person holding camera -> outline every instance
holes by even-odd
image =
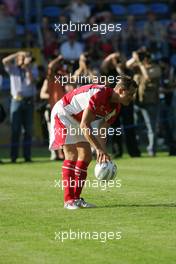
[[[98,73],[92,66],[91,63],[91,53],[89,52],[85,52],[81,54],[79,60],[79,66],[75,72],[73,73],[72,78],[73,82],[75,83],[75,87],[82,85],[84,85],[92,83],[97,83],[98,81],[99,74]]]
[[[35,74],[32,68],[32,55],[28,52],[21,51],[10,55],[6,57],[2,60],[4,66],[10,77],[11,88],[10,87],[12,99],[11,100],[10,114],[11,124],[11,152],[10,154],[12,163],[15,163],[18,157],[19,145],[21,130],[23,127],[23,155],[26,162],[31,162],[31,149],[32,133],[33,113],[34,97],[36,93],[35,80]]]
[[[142,48],[138,51],[132,53],[132,58],[128,60],[126,64],[129,69],[135,70],[134,80],[138,83],[138,91],[136,101],[136,107],[141,113],[143,117],[147,130],[147,134],[149,143],[147,149],[149,156],[155,156],[156,152],[156,126],[158,114],[159,106],[159,89],[160,85],[161,71],[160,66],[156,65],[152,60],[151,54],[147,50]]]
[[[115,129],[123,125],[124,129],[125,141],[128,153],[131,157],[140,157],[141,155],[140,151],[138,147],[138,143],[136,138],[136,134],[134,122],[133,111],[133,102],[132,100],[128,106],[124,106],[122,105],[121,109],[121,113],[112,126]],[[113,77],[114,82],[107,83],[107,86],[113,88],[115,87],[117,82],[120,82],[123,75],[130,75],[130,73],[125,64],[125,59],[122,54],[118,52],[114,52],[105,58],[102,63],[101,68],[101,74],[107,76],[109,79]],[[114,134],[112,137],[112,150],[114,154],[114,158],[121,157],[123,156],[124,149],[123,146],[123,137],[122,135],[118,135],[118,136]]]
[[[167,58],[163,58],[160,62],[162,73],[161,81],[160,94],[160,130],[163,136],[164,136],[165,142],[167,144],[170,157],[171,156],[176,156],[176,142],[174,138],[174,122],[175,118],[174,113],[174,95],[176,83],[176,79],[175,75],[176,71],[174,67],[171,64],[169,59]]]
[[[40,93],[40,99],[45,100],[47,102],[44,113],[44,117],[47,125],[48,133],[49,135],[50,131],[51,121],[50,119],[51,111],[56,102],[62,98],[66,92],[67,92],[72,89],[70,85],[69,84],[65,85],[63,84],[61,79],[58,78],[66,77],[69,75],[68,70],[70,66],[70,62],[68,65],[68,61],[66,61],[62,55],[58,55],[58,56],[51,60],[48,65],[47,74],[46,78],[44,80]],[[64,156],[63,152],[61,148],[55,151],[51,149],[51,153],[50,160],[54,161],[57,160],[63,160]]]

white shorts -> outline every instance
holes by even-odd
[[[56,150],[60,148],[61,146],[71,144],[75,144],[81,142],[87,142],[80,127],[80,123],[76,120],[64,109],[63,104],[61,99],[58,103],[56,103],[52,110],[51,115],[51,123],[50,136],[50,140],[49,149],[52,150]],[[102,123],[102,119],[99,119],[92,122],[91,125],[92,128],[99,128],[101,121]]]

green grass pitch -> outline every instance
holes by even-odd
[[[176,161],[175,157],[168,157],[164,154],[160,154],[154,158],[145,157],[132,159],[126,156],[122,159],[114,161],[118,164],[118,177],[121,181],[121,188],[114,187],[103,190],[99,188],[85,188],[83,195],[85,199],[97,205],[97,209],[81,209],[74,211],[63,210],[63,193],[59,187],[55,187],[55,180],[59,179],[61,168],[61,162],[49,162],[46,157],[34,158],[34,163],[30,164],[21,163],[0,165],[0,264],[52,264],[56,263],[63,264],[77,263],[88,264],[176,264],[176,174],[175,169]],[[55,232],[70,230],[76,231],[97,232],[121,232],[122,238],[118,240],[108,240],[104,243],[99,240],[67,240],[63,242],[55,239]],[[89,179],[93,180],[94,160],[89,169]]]

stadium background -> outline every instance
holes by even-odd
[[[85,1],[89,8],[90,12],[90,16],[84,21],[89,22],[92,17],[98,17],[98,23],[103,23],[114,22],[123,24],[121,34],[117,33],[113,40],[109,37],[103,36],[94,36],[89,39],[82,34],[77,34],[77,39],[81,44],[85,51],[87,39],[90,45],[98,46],[102,52],[98,58],[99,65],[96,57],[91,58],[93,65],[99,66],[104,58],[109,54],[117,50],[125,54],[128,59],[131,55],[132,51],[144,46],[148,46],[147,37],[143,34],[145,25],[148,19],[148,12],[153,12],[156,16],[157,23],[159,23],[161,30],[158,34],[157,46],[152,52],[158,62],[164,57],[168,59],[172,67],[176,68],[176,55],[175,44],[174,13],[176,8],[175,1],[111,1],[110,3],[106,1],[93,1]],[[13,29],[10,23],[9,30],[13,31],[11,39],[3,41],[0,45],[0,59],[5,56],[18,50],[30,50],[35,58],[35,63],[40,69],[40,73],[37,82],[37,89],[39,94],[41,84],[46,74],[47,62],[54,56],[59,54],[61,45],[67,39],[67,35],[61,37],[58,32],[54,32],[54,24],[70,20],[69,1],[24,1],[4,1],[0,2],[6,4],[6,15],[11,17],[13,22]],[[1,62],[0,69],[0,99],[8,114],[10,101],[10,84],[9,77],[5,71]],[[42,133],[41,122],[42,122],[40,114],[37,110],[42,100],[38,99],[35,106],[33,142],[34,145],[41,145],[46,141]],[[6,121],[1,126],[1,147],[7,147],[10,139],[9,119],[7,115]],[[128,21],[130,16],[134,16],[134,25],[136,28],[136,36],[130,39],[126,38],[126,33],[128,36]],[[171,120],[173,123],[174,137],[176,137],[175,108]],[[100,15],[100,11],[98,8],[98,2],[99,2],[103,13],[107,11],[108,15]],[[162,133],[158,132],[161,136],[160,142],[164,145],[162,137]],[[8,19],[6,22],[8,28]],[[161,145],[161,149],[165,147]]]
[[[9,77],[0,62],[0,101],[3,105],[7,113],[7,118],[0,126],[0,157],[4,164],[0,164],[0,263],[5,264],[13,263],[24,264],[32,263],[36,264],[67,263],[98,264],[102,263],[111,264],[176,264],[176,254],[175,250],[176,240],[175,232],[176,228],[175,221],[175,186],[176,182],[175,171],[175,157],[168,156],[168,148],[162,144],[158,146],[160,150],[165,150],[164,154],[159,152],[154,159],[144,154],[142,158],[131,158],[126,155],[121,159],[114,159],[118,167],[118,177],[123,185],[120,189],[113,188],[102,191],[97,188],[88,188],[84,190],[85,198],[98,205],[96,210],[78,210],[71,212],[63,209],[63,192],[55,186],[55,181],[60,179],[62,162],[58,160],[55,164],[49,160],[48,146],[42,133],[41,124],[41,117],[37,110],[41,103],[40,99],[36,104],[33,139],[33,163],[27,164],[21,159],[14,165],[9,162],[10,132],[9,109],[11,99]],[[34,0],[5,0],[0,2],[7,3],[6,18],[9,13],[13,19],[10,27],[15,28],[12,39],[5,42],[1,41],[2,31],[4,31],[0,24],[0,58],[19,50],[31,50],[33,55],[36,59],[36,65],[41,66],[42,74],[39,80],[38,93],[40,90],[42,81],[45,75],[49,57],[58,52],[60,45],[58,35],[54,33],[52,26],[55,22],[59,23],[62,11],[69,17],[70,13],[63,8],[68,7],[69,1],[53,0],[46,1]],[[129,15],[134,15],[139,33],[144,33],[144,25],[147,20],[147,11],[151,10],[156,14],[159,24],[166,34],[159,36],[159,44],[164,42],[166,48],[164,56],[169,60],[171,68],[176,69],[176,47],[170,46],[170,39],[175,40],[176,28],[172,27],[172,35],[169,27],[174,24],[173,15],[176,11],[176,1],[154,1],[146,0],[124,1],[106,1],[105,10],[109,9],[113,15],[113,19],[118,23],[122,22],[122,32]],[[61,242],[55,240],[55,232],[68,230],[70,228],[75,231],[122,231],[122,237],[120,241],[110,241],[103,243],[96,241],[77,240]],[[121,41],[115,41],[118,46],[112,50],[111,45],[97,46],[103,53],[100,62],[106,53],[118,50],[125,51],[125,37],[123,46]],[[43,20],[47,27],[49,19],[50,34],[45,37],[52,42],[42,42],[42,26],[43,16],[48,18]],[[89,170],[89,180],[94,181],[94,173],[95,161],[92,161]],[[176,109],[176,104],[173,100],[172,120],[173,130],[176,139],[176,133],[174,129],[176,120],[174,113]],[[155,54],[159,61],[164,53],[160,51],[161,45]],[[96,1],[85,1],[89,6],[94,7]],[[131,57],[131,50],[138,48],[132,46],[127,58]],[[79,35],[79,41],[84,43],[83,39]],[[144,130],[144,136],[146,141],[146,131]],[[136,39],[131,44],[137,43]],[[93,47],[98,45],[93,42]],[[96,62],[94,57],[91,62]]]
[[[124,53],[128,59],[132,51],[137,49],[144,45],[147,46],[147,37],[143,33],[149,11],[154,12],[156,18],[162,29],[158,38],[158,47],[152,52],[158,61],[164,57],[168,57],[171,65],[176,68],[176,52],[175,48],[171,47],[171,41],[175,39],[175,35],[174,27],[170,31],[171,23],[174,22],[173,16],[175,8],[175,1],[159,1],[154,3],[153,1],[111,1],[110,3],[106,1],[99,1],[103,12],[106,11],[110,14],[109,17],[99,16],[98,1],[96,6],[94,1],[85,1],[90,10],[90,16],[84,22],[90,21],[90,18],[96,16],[100,17],[99,22],[111,22],[122,23],[122,34],[118,34],[118,37],[112,41],[112,46],[108,41],[110,40],[103,35],[92,38],[92,45],[98,45],[102,52],[99,56],[99,66],[104,57],[117,50]],[[54,24],[64,20],[68,22],[72,13],[68,10],[69,1],[20,1],[15,1],[0,1],[6,4],[6,13],[12,20],[8,27],[8,20],[6,21],[8,29],[13,33],[11,38],[1,44],[0,53],[0,59],[5,56],[18,50],[30,50],[36,60],[36,65],[41,69],[38,77],[37,84],[38,94],[41,87],[42,79],[46,74],[47,63],[51,57],[57,55],[60,51],[61,44],[66,40],[66,36],[62,40],[60,35],[54,31]],[[2,63],[0,65],[0,99],[8,114],[10,102],[10,83],[9,78],[4,69]],[[42,133],[40,113],[36,110],[34,117],[33,145],[42,145],[46,140]],[[10,140],[9,120],[8,116],[6,120],[1,126],[1,145],[7,147]],[[137,30],[138,38],[129,39],[124,36],[128,31],[128,22],[129,16],[133,16],[135,20],[134,24]],[[86,50],[86,40],[80,33],[76,38]],[[42,102],[38,99],[36,103],[36,109]],[[94,59],[92,56],[92,61],[94,65]],[[175,121],[175,117],[171,117]],[[0,34],[3,34],[3,30]]]

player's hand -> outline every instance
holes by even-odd
[[[111,158],[110,157],[107,153],[100,149],[97,149],[96,153],[97,151],[97,161],[98,163],[102,163],[110,161]]]

